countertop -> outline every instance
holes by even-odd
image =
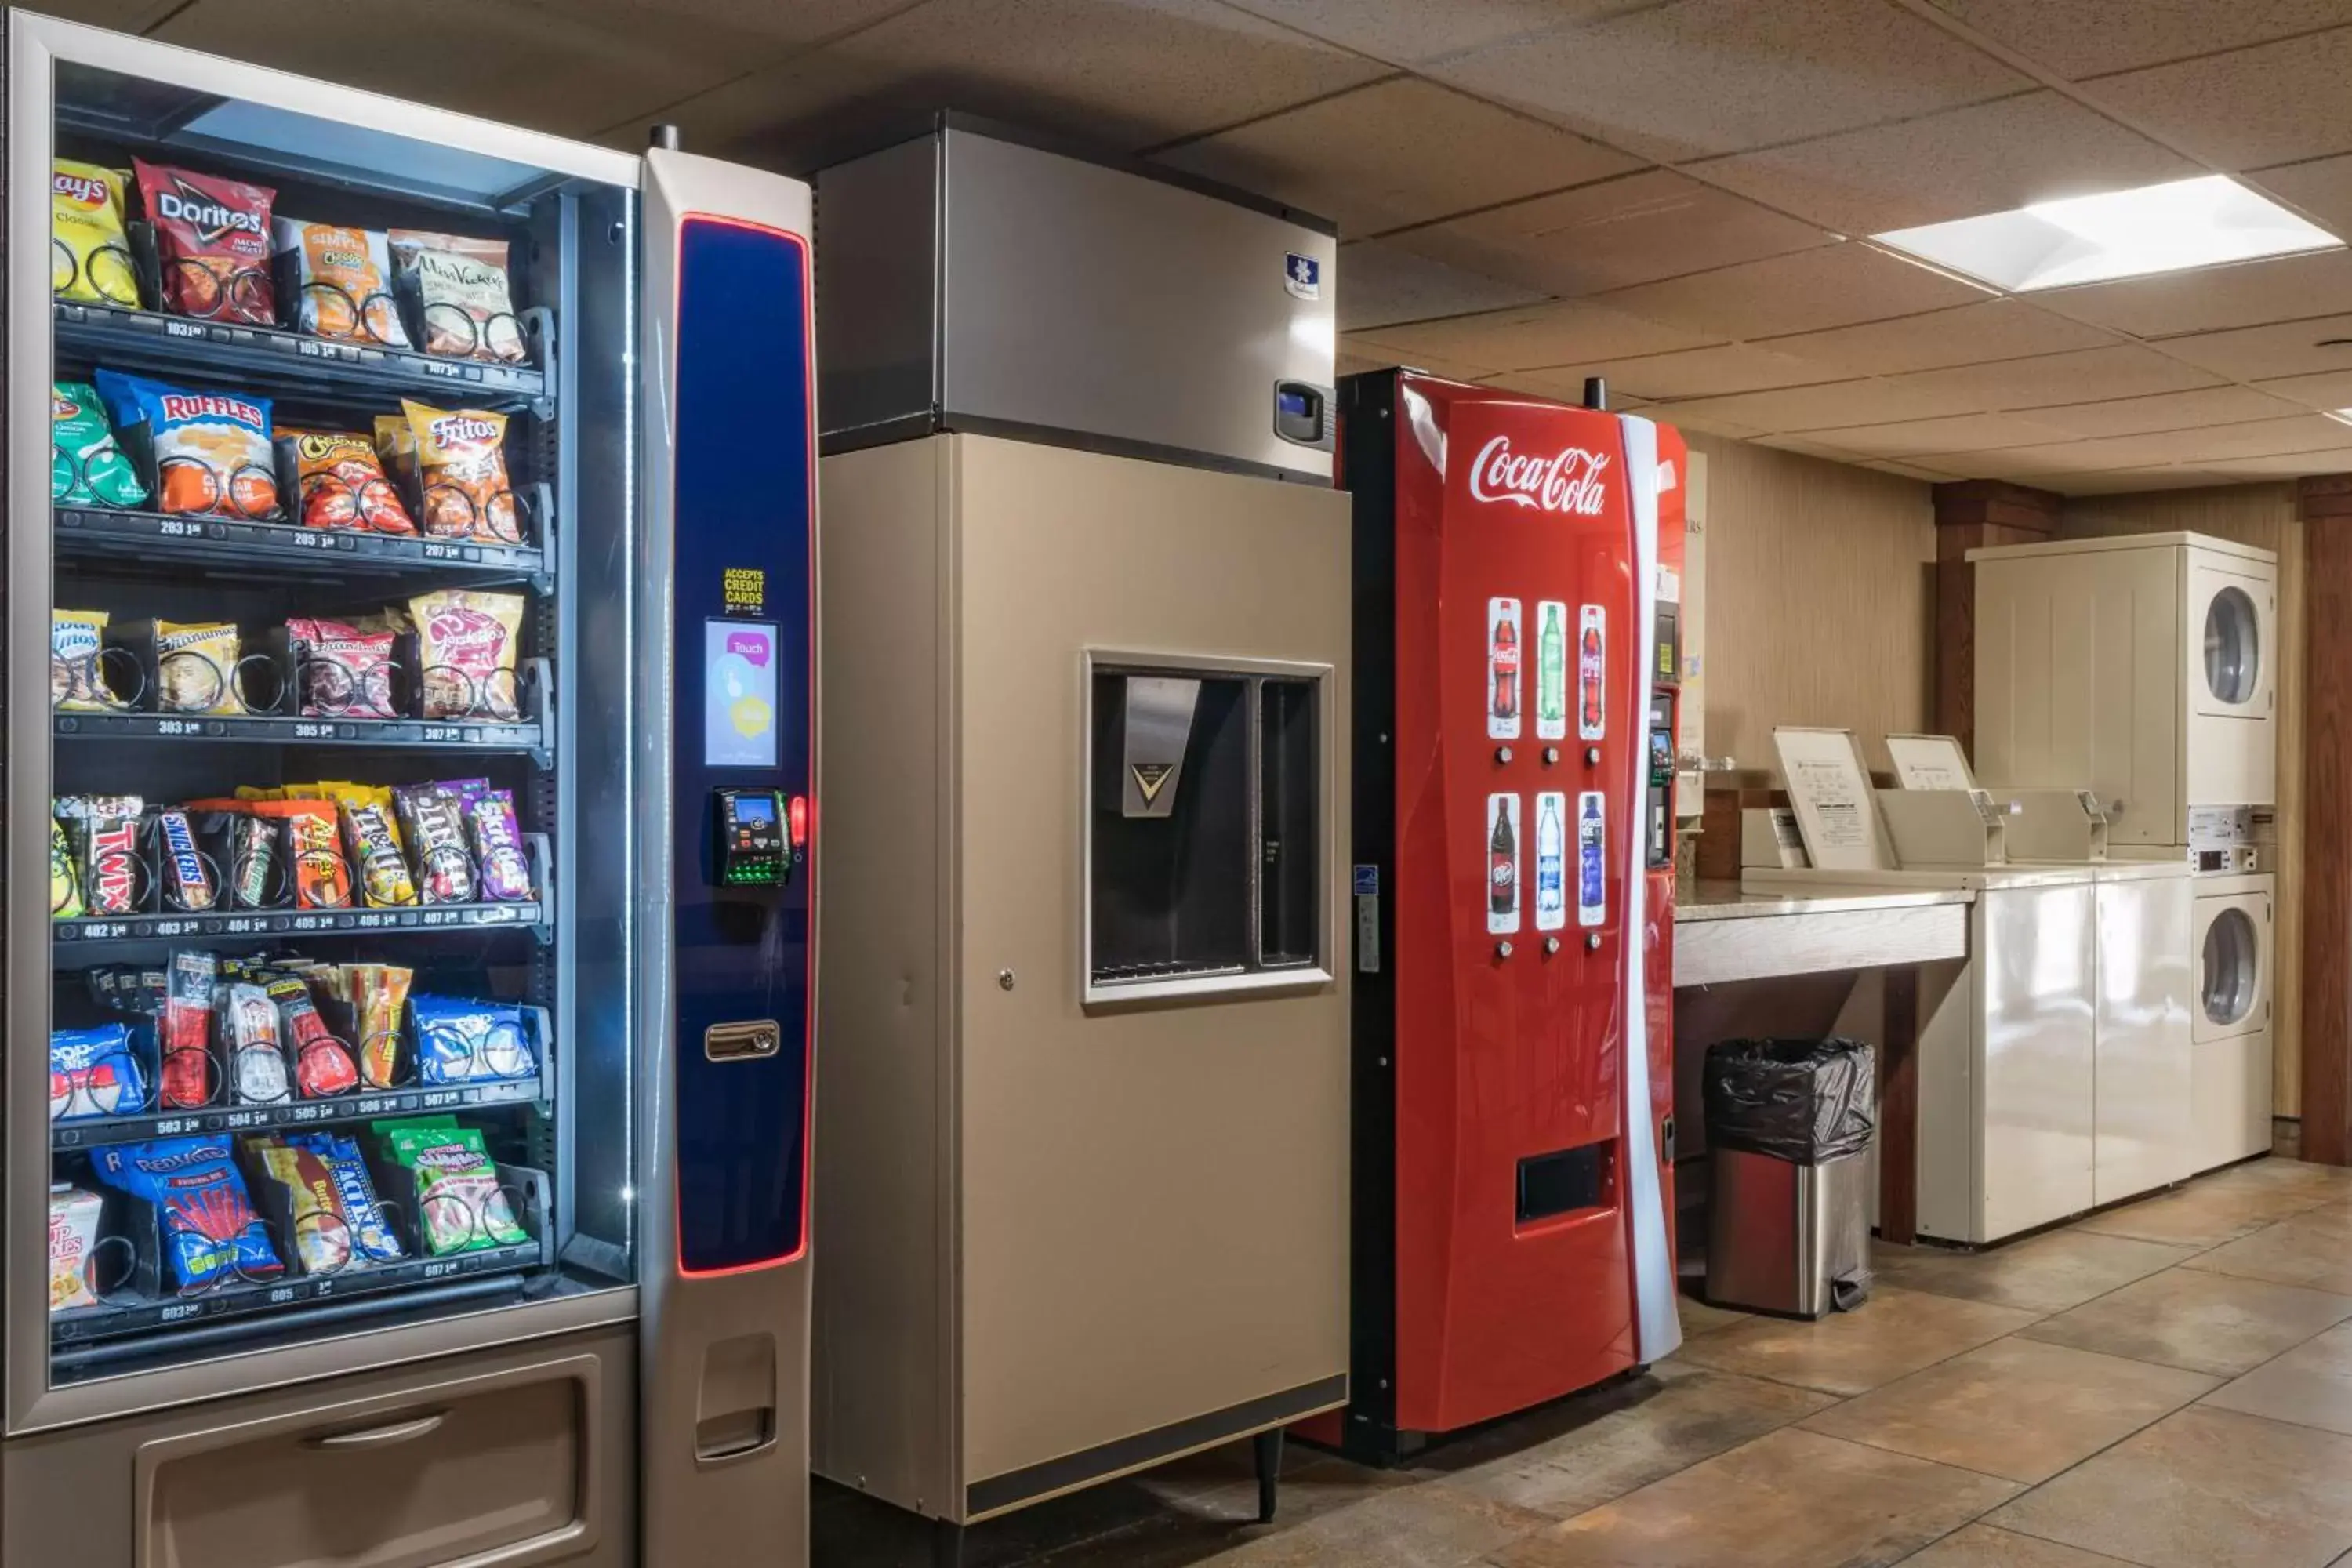
[[[1747,890],[1735,880],[1704,880],[1678,887],[1675,914],[1675,924],[1760,917],[1874,911],[1973,902],[1976,894],[1965,889],[1892,889],[1824,884],[1822,891],[1799,894]]]

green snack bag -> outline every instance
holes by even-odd
[[[460,1127],[422,1127],[404,1123],[389,1132],[394,1161],[412,1172],[426,1250],[436,1256],[526,1244],[530,1238],[515,1219],[478,1130]]]
[[[60,823],[53,816],[50,851],[50,893],[52,917],[58,919],[78,918],[84,913],[75,860]]]
[[[93,386],[82,383],[53,382],[52,416],[52,503],[94,505],[119,510],[139,507],[147,500],[147,491],[130,460],[116,443],[103,406]]]

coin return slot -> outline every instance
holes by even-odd
[[[722,1062],[772,1058],[780,1051],[782,1039],[780,1026],[772,1021],[715,1025],[707,1029],[705,1037],[705,1055],[710,1061]]]

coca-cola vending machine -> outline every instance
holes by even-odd
[[[1354,501],[1354,626],[1352,1405],[1307,1433],[1381,1463],[1411,1454],[1428,1437],[1532,1406],[1663,1357],[1678,1344],[1672,1234],[1671,805],[1683,443],[1653,422],[1388,370],[1341,383],[1341,468]]]

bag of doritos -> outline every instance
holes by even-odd
[[[324,223],[300,221],[281,216],[274,220],[275,249],[292,256],[299,295],[296,323],[302,331],[323,338],[371,343],[405,351],[411,344],[391,293],[391,268],[385,234]]]
[[[59,159],[52,163],[52,294],[59,300],[135,308],[140,304],[135,268],[128,247],[124,222],[126,174],[101,166]]]
[[[268,258],[271,208],[277,194],[269,188],[133,160],[143,208],[155,230],[165,308],[184,317],[258,325],[275,324],[275,299]]]

